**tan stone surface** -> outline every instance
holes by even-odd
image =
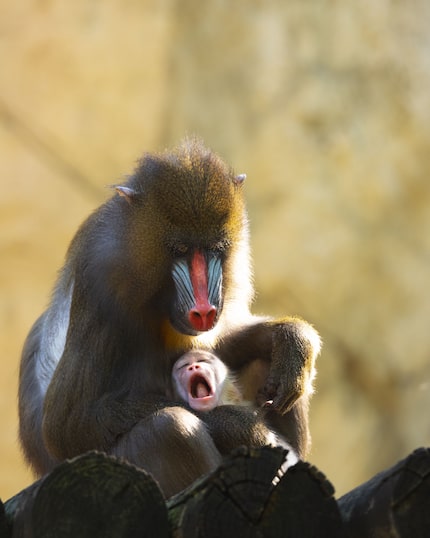
[[[32,480],[22,463],[16,439],[16,389],[20,349],[28,329],[44,307],[68,243],[81,220],[109,194],[105,187],[131,171],[140,152],[170,146],[186,133],[197,132],[241,172],[246,172],[258,296],[256,309],[273,314],[296,313],[315,323],[325,342],[312,410],[313,451],[311,460],[327,474],[340,495],[416,447],[430,443],[430,296],[429,292],[430,234],[430,32],[430,6],[423,0],[401,3],[382,0],[357,2],[281,0],[236,2],[234,11],[226,0],[177,2],[169,0],[122,3],[118,0],[66,3],[30,0],[15,2],[0,1],[0,373],[0,497],[6,499]]]

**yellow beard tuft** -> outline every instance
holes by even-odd
[[[161,328],[161,337],[166,350],[176,352],[181,352],[193,349],[207,349],[212,347],[216,341],[219,329],[216,327],[210,331],[201,334],[197,336],[187,335],[181,333],[174,329],[169,320],[167,319],[163,321]]]

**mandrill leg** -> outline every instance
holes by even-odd
[[[181,407],[166,407],[141,420],[131,431],[123,436],[112,451],[114,455],[125,458],[130,462],[146,470],[157,480],[164,495],[168,498],[177,493],[189,485],[199,477],[216,469],[221,462],[221,456],[216,447],[203,422],[193,414]]]

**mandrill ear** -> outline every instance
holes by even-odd
[[[136,197],[137,193],[136,191],[130,188],[125,186],[120,185],[114,187],[119,196],[120,196],[126,199],[126,201],[130,204],[132,203],[134,198]]]
[[[245,173],[237,175],[233,179],[233,183],[238,186],[242,185],[247,177]]]

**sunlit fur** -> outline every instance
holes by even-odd
[[[154,467],[165,492],[175,492],[203,473],[213,469],[230,450],[242,444],[266,445],[271,429],[255,427],[256,419],[252,409],[223,406],[205,414],[204,421],[171,401],[171,367],[179,356],[192,349],[212,350],[240,377],[247,367],[259,358],[267,367],[257,387],[246,387],[254,403],[261,389],[275,402],[269,427],[289,440],[301,458],[309,449],[307,408],[319,345],[318,335],[306,322],[293,318],[274,319],[251,316],[250,306],[253,296],[247,217],[243,193],[244,175],[237,177],[234,171],[197,139],[186,139],[174,151],[144,155],[133,174],[80,227],[70,245],[49,306],[32,328],[24,346],[21,363],[19,397],[20,438],[25,456],[38,476],[45,474],[58,462],[95,448],[118,455],[149,470]],[[208,264],[209,294],[214,301],[222,289],[215,326],[198,324],[192,315],[190,294],[197,272],[191,268],[197,251]],[[185,276],[177,291],[174,281],[191,270],[191,275]]]

